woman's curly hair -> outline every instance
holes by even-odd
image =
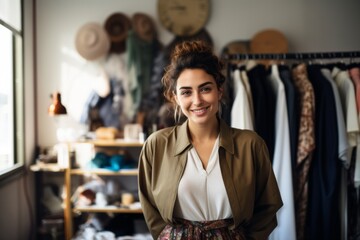
[[[174,103],[174,93],[176,93],[176,86],[177,80],[182,71],[186,69],[202,69],[210,75],[214,77],[216,83],[218,88],[221,88],[225,81],[225,77],[222,72],[224,64],[221,61],[213,52],[213,48],[206,43],[202,41],[185,41],[178,44],[174,49],[171,55],[171,63],[166,67],[164,75],[162,79],[162,83],[164,87],[164,95],[167,100]]]

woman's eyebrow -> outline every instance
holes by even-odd
[[[197,87],[200,88],[206,85],[211,84],[215,84],[213,82],[209,81],[207,82],[206,82],[202,84],[201,84]]]
[[[211,84],[215,84],[213,82],[209,81],[210,82],[206,82],[199,85],[198,88],[200,88],[206,85]],[[183,86],[179,88],[179,90],[184,89],[192,89],[192,87],[187,86]]]

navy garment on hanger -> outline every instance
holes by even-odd
[[[339,213],[339,205],[340,177],[341,163],[338,157],[338,136],[335,99],[331,85],[324,76],[321,71],[321,65],[309,65],[307,69],[309,78],[313,86],[315,95],[315,136],[316,146],[313,157],[312,163],[309,174],[309,189],[308,216],[306,224],[306,239],[314,240],[323,239],[341,239],[340,232],[341,227]]]
[[[100,97],[95,91],[92,91],[84,107],[81,117],[80,122],[83,123],[88,124],[90,119],[89,120],[89,115],[91,108],[97,108],[101,119],[105,127],[114,127],[118,129],[122,128],[126,122],[122,118],[123,102],[124,94],[124,90],[122,86],[122,82],[110,78],[110,91],[109,95],[104,98]]]
[[[267,145],[271,159],[273,160],[275,141],[275,118],[276,98],[275,94],[272,89],[271,85],[267,78],[267,72],[264,65],[259,64],[246,72],[248,76],[253,99],[254,115],[254,128],[257,133],[263,138]]]

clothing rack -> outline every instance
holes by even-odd
[[[234,60],[304,60],[327,59],[339,59],[348,58],[352,60],[354,58],[360,58],[360,51],[339,51],[337,52],[315,52],[293,53],[247,53],[223,54],[222,57],[223,60],[230,62]],[[348,236],[348,209],[347,200],[348,196],[347,189],[343,187],[341,194],[341,207],[344,212],[342,213],[341,218],[342,225],[341,228],[341,238],[347,240]],[[342,183],[345,187],[347,177],[347,173],[345,169],[342,169]]]
[[[250,53],[228,54],[224,54],[223,58],[226,60],[248,60],[252,59],[259,60],[263,59],[270,60],[268,59],[274,60],[285,59],[298,60],[319,59],[350,58],[360,58],[360,51],[346,51],[344,52],[318,52],[296,53]]]

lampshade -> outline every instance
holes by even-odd
[[[61,95],[59,92],[55,92],[50,95],[50,96],[52,99],[52,103],[49,107],[48,110],[48,114],[51,116],[63,114],[67,114],[67,111],[65,107],[61,102]]]

